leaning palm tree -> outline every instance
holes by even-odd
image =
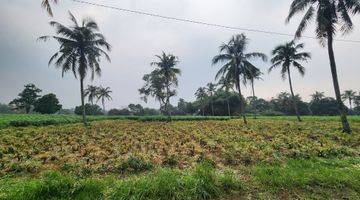
[[[52,7],[51,8],[51,3],[55,3],[54,4],[58,3],[58,0],[42,0],[42,3],[41,4],[44,9],[46,9],[46,10],[51,17],[53,16]]]
[[[214,112],[213,99],[212,99],[214,94],[216,91],[216,85],[212,83],[208,83],[206,89],[208,93],[210,98],[210,102],[211,106],[212,116],[214,116]]]
[[[254,112],[254,119],[256,119],[256,106],[255,104],[256,100],[255,89],[254,84],[255,80],[259,80],[263,79],[261,77],[263,73],[260,70],[260,69],[254,66],[250,66],[245,72],[245,79],[243,81],[245,85],[249,79],[252,90],[252,93],[251,104],[253,108]]]
[[[256,52],[252,53],[246,53],[246,49],[248,44],[248,39],[244,34],[240,34],[232,37],[229,42],[225,44],[225,43],[220,46],[220,54],[214,57],[212,61],[213,65],[220,63],[224,64],[218,72],[215,79],[219,79],[220,77],[224,77],[234,84],[239,94],[241,101],[241,108],[240,113],[243,117],[244,123],[247,124],[246,117],[244,113],[245,109],[245,101],[242,94],[241,86],[240,82],[244,79],[244,74],[246,70],[252,66],[251,59],[258,58],[263,59],[261,60],[266,61],[266,54]]]
[[[105,105],[105,101],[108,100],[112,100],[112,98],[110,94],[112,93],[112,92],[109,87],[103,88],[105,87],[100,86],[98,89],[97,95],[97,99],[98,101],[101,100],[103,108],[103,111],[106,112]]]
[[[98,95],[100,88],[96,86],[90,85],[88,85],[84,92],[84,96],[87,97],[88,97],[88,101],[93,105],[94,105],[94,99],[98,97]]]
[[[43,36],[38,39],[45,41],[49,39],[55,39],[60,45],[60,49],[49,59],[49,65],[54,62],[55,66],[62,70],[62,76],[69,71],[73,72],[75,78],[79,77],[80,81],[81,104],[83,109],[83,123],[86,124],[85,108],[84,103],[84,80],[89,72],[90,71],[92,81],[95,75],[101,76],[101,70],[99,62],[101,57],[104,56],[110,63],[110,58],[106,51],[110,51],[111,47],[106,41],[103,35],[98,32],[99,28],[95,21],[88,19],[82,21],[80,26],[73,15],[69,12],[71,21],[74,22],[72,26],[68,27],[54,21],[50,22],[51,26],[55,27],[57,35],[55,36]]]
[[[295,97],[293,90],[291,75],[291,66],[298,70],[299,74],[303,76],[305,75],[305,68],[299,63],[302,61],[306,61],[311,58],[310,53],[306,52],[297,52],[305,47],[303,43],[299,44],[295,44],[295,43],[296,42],[292,41],[287,43],[286,44],[277,46],[272,52],[273,58],[271,59],[272,65],[269,69],[269,72],[278,67],[281,67],[281,74],[283,79],[285,80],[287,75],[287,77],[288,77],[290,89],[292,97],[292,101],[295,112],[297,116],[298,121],[302,121],[299,114]]]
[[[179,62],[178,58],[175,56],[171,54],[167,54],[163,51],[162,55],[156,55],[156,57],[160,60],[157,62],[152,62],[151,64],[152,66],[156,66],[157,68],[155,69],[162,78],[163,76],[163,83],[165,91],[164,93],[165,95],[165,108],[168,114],[169,118],[171,118],[170,99],[171,97],[176,95],[176,91],[175,90],[171,90],[172,87],[177,87],[178,85],[178,75],[181,75],[181,71],[178,67],[177,69],[176,66]]]
[[[333,47],[333,41],[336,33],[339,31],[344,34],[351,32],[353,25],[350,15],[354,15],[360,12],[360,0],[293,0],[292,5],[291,3],[289,14],[286,20],[288,22],[297,14],[306,11],[306,13],[301,21],[296,33],[296,38],[300,38],[307,27],[310,21],[315,20],[316,22],[316,37],[319,39],[322,46],[327,45],[334,88],[336,98],[338,105],[342,123],[343,131],[351,134],[351,129],[346,116],[346,110],[341,98],[341,94],[338,80],[337,71]]]
[[[347,90],[342,94],[342,98],[344,101],[347,100],[349,101],[350,109],[351,110],[352,110],[352,106],[353,100],[354,100],[356,96],[356,92],[355,92],[352,90]]]
[[[207,95],[206,88],[202,87],[198,88],[198,89],[195,94],[197,100],[199,100],[201,105],[202,114],[203,116],[205,115],[204,106],[204,101],[207,97]]]

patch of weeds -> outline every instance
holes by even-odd
[[[133,173],[137,173],[147,171],[152,169],[153,168],[153,164],[149,162],[147,162],[140,158],[131,156],[130,158],[129,158],[118,167],[118,170],[122,173],[128,172]]]
[[[360,160],[358,159],[326,159],[312,158],[307,160],[301,159],[290,159],[284,164],[266,165],[262,165],[255,167],[254,174],[254,178],[266,187],[270,188],[272,190],[277,191],[284,188],[289,189],[301,188],[305,189],[309,187],[318,186],[326,188],[331,188],[340,190],[343,188],[350,188],[360,192],[360,168],[358,167]]]
[[[171,156],[165,158],[165,159],[162,164],[162,165],[168,167],[176,167],[178,164],[178,160],[176,156],[175,155],[171,155]]]

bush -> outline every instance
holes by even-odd
[[[45,95],[38,99],[36,101],[34,105],[34,111],[43,114],[53,114],[59,111],[62,107],[61,103],[60,105],[58,100],[55,94],[50,93],[50,94]]]
[[[121,110],[117,109],[112,109],[108,111],[108,115],[111,116],[127,116],[131,114],[131,112],[127,109],[119,109]]]
[[[85,114],[88,115],[103,115],[102,109],[97,105],[85,104]],[[74,111],[76,115],[82,115],[83,113],[83,107],[81,106],[77,106],[76,108],[75,106],[75,111]]]

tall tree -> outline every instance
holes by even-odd
[[[251,104],[253,108],[254,112],[254,119],[256,119],[256,100],[255,89],[254,84],[255,80],[260,80],[263,73],[260,70],[260,69],[254,66],[252,66],[246,69],[248,70],[245,71],[245,75],[244,84],[246,84],[248,80],[249,82],[250,80],[250,84],[252,89],[252,93]]]
[[[293,88],[291,76],[291,66],[295,68],[299,72],[301,76],[305,76],[305,69],[300,62],[305,61],[306,61],[311,58],[310,53],[306,52],[300,52],[298,51],[304,48],[304,44],[303,43],[299,44],[295,44],[295,43],[296,42],[292,41],[285,44],[277,46],[272,52],[273,57],[271,58],[272,65],[269,69],[269,72],[278,67],[281,67],[281,73],[283,80],[285,80],[287,75],[287,77],[289,81],[289,83],[291,94],[293,101],[293,105],[298,121],[302,121],[301,120],[298,110],[297,103],[296,104]]]
[[[52,17],[53,15],[52,6],[51,8],[51,3],[56,3],[54,4],[58,3],[58,0],[42,0],[42,4],[41,4],[43,8],[47,10],[48,14]]]
[[[219,78],[217,85],[220,86],[219,90],[225,90],[228,94],[230,91],[230,89],[233,89],[233,83],[232,85],[231,80],[229,80],[222,76],[223,77]],[[231,117],[231,110],[230,108],[229,97],[226,98],[228,113],[229,117]]]
[[[315,93],[311,95],[310,95],[312,99],[312,101],[319,101],[325,97],[325,96],[324,92],[315,91]]]
[[[213,96],[216,91],[216,85],[212,83],[208,83],[206,89],[210,98],[210,102],[211,106],[212,116],[216,115],[214,113],[213,99],[212,101]]]
[[[55,94],[50,93],[50,94],[45,95],[40,98],[35,102],[34,107],[34,111],[43,114],[53,114],[59,111],[62,107],[62,106],[59,102]]]
[[[112,92],[109,87],[103,88],[105,87],[100,86],[98,89],[97,98],[99,101],[100,99],[103,107],[103,111],[106,113],[105,105],[105,101],[108,100],[112,100],[111,94]]]
[[[16,98],[9,103],[10,105],[14,106],[16,110],[20,110],[24,109],[27,114],[29,113],[31,109],[34,105],[37,100],[40,96],[39,93],[43,92],[33,84],[31,83],[24,86],[25,87],[23,91],[22,92],[18,94],[18,98]]]
[[[91,76],[92,81],[96,75],[101,76],[100,60],[103,55],[110,63],[110,58],[106,51],[110,51],[111,47],[102,34],[98,32],[99,30],[97,23],[91,19],[84,19],[80,25],[72,14],[69,11],[70,18],[73,23],[70,27],[65,26],[60,23],[53,21],[49,24],[54,27],[56,31],[57,36],[43,36],[38,39],[45,41],[52,38],[56,40],[59,43],[60,47],[59,51],[52,56],[49,61],[49,65],[54,62],[55,66],[62,70],[62,77],[67,72],[72,71],[76,79],[79,75],[80,83],[81,102],[83,113],[83,123],[86,124],[86,116],[84,102],[85,95],[84,94],[84,80],[90,70]]]
[[[93,105],[95,104],[93,103],[94,101],[98,96],[100,88],[96,86],[90,85],[88,85],[84,92],[84,96],[87,97],[88,97],[88,102],[92,103],[90,104]]]
[[[342,98],[343,100],[347,100],[349,101],[350,109],[351,111],[352,109],[352,104],[354,100],[356,97],[356,92],[355,92],[352,90],[347,90],[342,94]]]
[[[206,88],[202,87],[198,88],[195,94],[195,95],[197,99],[198,100],[199,100],[202,108],[201,111],[202,109],[202,113],[203,117],[205,115],[204,106],[205,102],[204,102],[207,97],[207,95]]]
[[[346,109],[342,101],[339,83],[337,73],[337,69],[333,47],[333,41],[335,36],[338,31],[344,34],[350,33],[353,28],[353,23],[350,16],[360,13],[360,0],[293,0],[286,22],[289,22],[295,15],[306,11],[305,15],[304,15],[296,32],[296,38],[300,38],[310,22],[315,19],[316,25],[316,37],[319,39],[320,43],[323,47],[327,45],[334,88],[336,99],[338,103],[339,111],[341,118],[343,130],[344,132],[351,133],[351,129],[346,116]]]
[[[179,62],[177,57],[171,54],[167,54],[163,52],[162,55],[155,55],[160,61],[150,63],[151,65],[157,67],[150,74],[146,74],[143,78],[146,82],[145,86],[138,91],[145,96],[141,97],[146,101],[146,97],[150,95],[154,97],[160,101],[161,108],[163,106],[165,111],[168,115],[170,119],[171,117],[170,98],[176,95],[176,91],[175,89],[178,85],[178,77],[181,73],[180,69],[176,67]]]
[[[218,72],[216,76],[216,80],[220,77],[224,77],[234,84],[242,100],[241,110],[240,113],[243,117],[244,123],[247,123],[246,117],[244,113],[245,109],[245,100],[242,94],[241,85],[241,80],[245,79],[244,74],[245,71],[252,66],[251,59],[258,58],[263,59],[261,60],[266,61],[266,55],[262,53],[255,52],[251,53],[245,53],[248,45],[248,38],[243,34],[239,34],[232,37],[228,43],[225,43],[220,46],[220,54],[214,57],[212,61],[213,65],[217,64],[222,63],[224,64]]]

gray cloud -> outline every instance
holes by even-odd
[[[179,65],[183,72],[181,77],[178,97],[193,100],[193,94],[198,87],[214,80],[214,76],[218,67],[210,65],[212,57],[218,53],[218,46],[238,32],[204,26],[175,22],[126,13],[122,13],[117,11],[75,3],[68,0],[63,0],[59,5],[54,7],[55,16],[53,20],[68,24],[67,11],[71,10],[79,19],[83,17],[93,17],[98,23],[102,31],[113,47],[111,63],[102,63],[103,74],[92,83],[111,87],[114,92],[114,101],[109,103],[108,107],[121,107],[131,103],[142,103],[137,90],[143,85],[142,76],[153,69],[148,65],[154,58],[154,54],[159,54],[163,51],[170,52],[178,56],[181,61]],[[0,102],[8,102],[15,97],[26,83],[33,82],[45,92],[53,92],[57,94],[65,107],[73,107],[80,104],[79,95],[79,84],[72,74],[68,74],[62,79],[60,71],[51,66],[47,66],[48,60],[58,47],[55,42],[46,43],[36,42],[36,38],[42,35],[52,34],[54,30],[47,24],[51,20],[37,2],[24,0],[11,1],[5,0],[0,9]],[[184,18],[188,18],[220,24],[290,33],[294,33],[299,22],[299,18],[294,19],[287,27],[284,22],[290,2],[286,0],[269,1],[265,0],[250,1],[246,0],[196,0],[174,0],[170,1],[160,0],[99,0],[98,2],[121,7],[140,10]],[[306,39],[306,50],[312,52],[313,58],[306,66],[308,74],[303,78],[294,73],[294,84],[296,92],[301,94],[306,99],[316,90],[325,91],[327,95],[333,96],[332,84],[326,49],[322,48],[316,40]],[[360,44],[353,44],[336,42],[335,47],[341,88],[359,90],[359,81],[358,76],[360,72],[358,51]],[[265,98],[269,98],[284,90],[288,90],[288,83],[281,80],[279,73],[276,71],[269,75],[265,74],[264,80],[256,83],[257,95]],[[257,33],[246,33],[251,40],[248,51],[259,51],[269,54],[274,46],[287,41],[292,38],[281,36],[269,35]],[[355,30],[348,38],[360,40],[358,25]],[[258,63],[259,67],[265,72],[270,64]],[[148,106],[158,107],[156,102],[150,101]],[[313,35],[313,29],[309,28],[306,35]],[[359,24],[358,18],[354,18],[355,25]],[[249,87],[246,94],[250,94]]]

